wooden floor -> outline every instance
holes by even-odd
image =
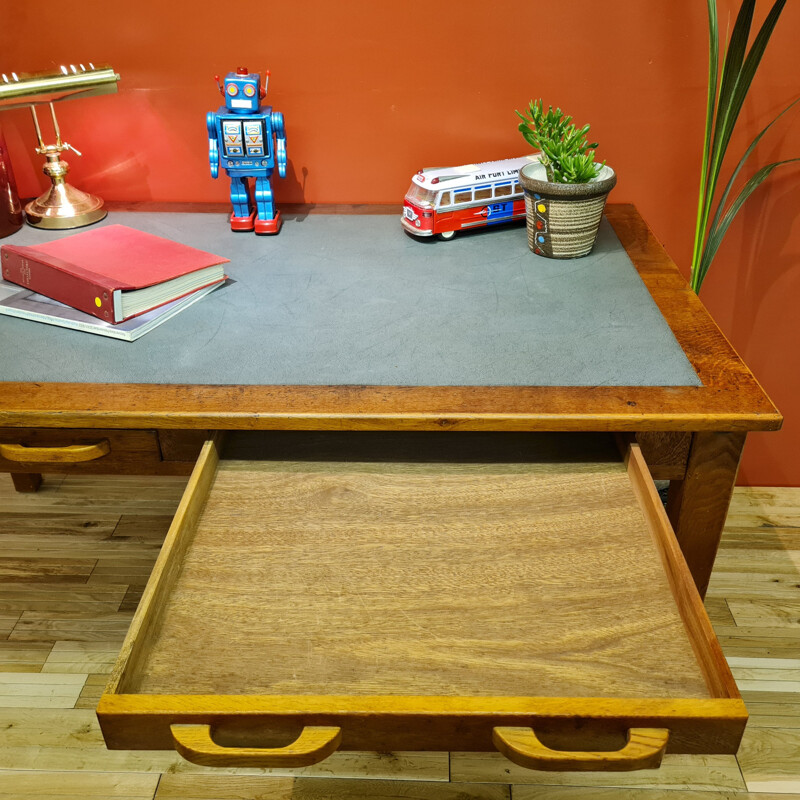
[[[36,495],[15,494],[9,477],[0,475],[0,798],[22,800],[121,798],[128,800],[321,800],[325,798],[369,798],[515,800],[672,800],[692,796],[708,800],[800,798],[800,489],[737,489],[706,605],[752,715],[738,756],[666,756],[662,769],[613,775],[542,773],[520,769],[499,755],[446,753],[337,754],[316,767],[293,771],[213,770],[192,766],[173,753],[106,751],[93,711],[182,491],[184,479],[51,477]]]

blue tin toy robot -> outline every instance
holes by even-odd
[[[275,210],[270,179],[276,164],[280,177],[285,177],[287,164],[285,127],[282,114],[262,105],[261,101],[266,95],[269,72],[265,72],[265,86],[261,86],[260,75],[241,67],[225,76],[224,84],[220,84],[219,76],[214,76],[225,99],[225,106],[207,114],[207,126],[209,138],[209,156],[212,178],[218,178],[220,160],[231,181],[230,196],[233,209],[230,219],[231,231],[254,231],[258,235],[278,234],[282,223],[280,212]],[[255,177],[254,208],[251,199],[248,178]],[[276,145],[273,151],[273,136]]]

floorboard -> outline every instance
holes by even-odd
[[[140,800],[343,800],[351,798],[457,800],[670,800],[691,796],[707,800],[800,800],[800,489],[736,489],[706,605],[752,717],[737,756],[667,756],[661,769],[618,775],[533,772],[521,769],[496,754],[442,753],[339,753],[315,767],[295,770],[211,770],[189,764],[173,753],[106,751],[93,711],[185,485],[185,478],[47,476],[38,494],[16,494],[8,475],[0,480],[0,800],[89,800],[111,798]]]

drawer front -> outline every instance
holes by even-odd
[[[220,434],[204,447],[97,713],[109,748],[175,748],[192,762],[222,766],[299,766],[316,762],[335,750],[498,750],[516,763],[532,768],[624,770],[657,766],[663,753],[735,753],[748,718],[637,445],[628,445],[623,459],[610,437],[458,434],[286,434],[235,434],[222,459]]]
[[[0,429],[0,471],[14,473],[40,473],[44,472],[90,474],[154,474],[177,475],[190,473],[202,445],[199,439],[204,432],[178,431],[167,435],[166,453],[162,448],[161,433],[148,430],[82,429]]]

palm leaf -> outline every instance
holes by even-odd
[[[755,146],[764,134],[787,109],[776,117],[756,138],[740,161],[725,189],[709,230],[709,219],[721,170],[733,132],[745,99],[774,29],[787,0],[775,0],[748,52],[747,47],[755,6],[755,0],[743,0],[725,54],[719,78],[719,35],[716,0],[707,0],[709,24],[709,77],[705,135],[696,226],[691,269],[691,286],[697,293],[719,245],[708,247],[711,236],[726,231],[735,214],[729,218],[721,216],[734,181]],[[742,204],[772,170],[765,167],[766,172],[753,186],[749,181],[731,208],[741,199]],[[750,181],[762,174],[762,169]],[[711,251],[711,260],[706,256]]]
[[[714,258],[731,223],[745,202],[750,196],[777,167],[791,163],[800,162],[800,158],[792,158],[767,165],[758,170],[747,182],[726,213],[717,227],[710,234],[704,250],[699,272],[699,285],[702,283]]]
[[[798,97],[778,114],[754,139],[749,146],[740,160],[732,174],[718,202],[716,212],[709,229],[709,236],[711,236],[718,225],[732,188],[739,174],[750,156],[762,138],[773,125],[800,101],[800,97]]]
[[[746,44],[756,0],[746,0],[741,8],[735,24],[723,69],[723,76],[716,111],[715,129],[710,162],[710,172],[706,189],[707,197],[702,227],[704,238],[712,202],[724,158],[744,101],[775,25],[787,0],[776,0],[760,29],[746,57],[742,57],[742,51]]]
[[[755,0],[745,0],[739,10],[725,55],[719,89],[718,109],[723,112],[721,117],[717,115],[712,152],[717,152],[724,128],[725,117],[730,107],[732,98],[744,63],[755,7]]]
[[[704,238],[703,221],[705,216],[706,198],[706,192],[714,119],[715,105],[717,90],[719,63],[719,46],[718,23],[716,0],[707,0],[709,28],[709,67],[705,135],[703,151],[694,246],[692,261],[692,275],[695,270],[695,265],[699,263],[700,251]]]
[[[718,126],[720,111],[723,115],[719,139],[715,136],[713,148],[716,157],[714,163],[716,174],[712,173],[715,182],[741,109],[775,26],[787,0],[776,0],[760,29],[744,61],[738,68],[730,96],[723,99],[720,91],[720,103],[718,107]],[[728,54],[728,60],[731,60],[732,46]],[[732,66],[736,66],[737,61],[732,59]]]

